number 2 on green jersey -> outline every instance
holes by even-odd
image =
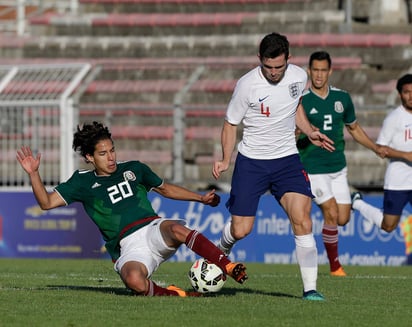
[[[332,130],[332,115],[328,114],[326,115],[324,115],[323,130],[327,131],[328,130]]]

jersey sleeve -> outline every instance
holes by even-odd
[[[384,120],[376,143],[380,145],[388,146],[391,142],[393,137],[393,133],[396,129],[397,124],[394,118],[396,116],[391,113],[393,113],[392,111]]]
[[[79,171],[76,171],[67,181],[62,183],[55,187],[55,191],[61,196],[66,203],[67,205],[74,202],[79,201],[79,194],[83,194],[81,187],[81,184],[79,176]]]
[[[345,92],[346,97],[345,102],[345,108],[344,121],[345,125],[349,125],[353,124],[356,120],[355,108],[351,97],[349,94],[350,93]]]
[[[163,184],[163,179],[159,177],[156,173],[154,173],[150,167],[145,164],[141,163],[142,177],[142,183],[143,184],[147,191],[149,191],[153,188],[157,187]]]
[[[244,79],[240,79],[237,83],[231,99],[228,105],[225,120],[231,124],[235,125],[239,125],[246,114],[249,106],[248,97],[250,86],[246,83]]]

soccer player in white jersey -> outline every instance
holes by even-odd
[[[238,152],[232,178],[230,197],[226,205],[233,217],[223,229],[219,247],[228,255],[235,242],[247,236],[252,230],[260,197],[269,190],[288,215],[295,235],[296,253],[303,282],[303,299],[321,301],[325,299],[317,290],[317,248],[312,232],[312,223],[310,217],[312,194],[308,177],[300,161],[296,145],[295,134],[296,125],[308,136],[311,142],[330,151],[334,150],[332,141],[310,124],[300,103],[307,81],[307,73],[297,65],[289,64],[289,43],[286,37],[277,33],[272,33],[265,36],[260,43],[259,52],[260,65],[244,75],[238,81],[228,107],[221,135],[222,151],[222,160],[216,161],[213,166],[213,175],[217,180],[222,173],[228,169],[235,146],[237,125],[244,123],[243,136],[237,148]]]
[[[386,157],[390,159],[385,175],[384,184],[383,211],[365,202],[359,192],[352,194],[352,208],[359,211],[369,224],[370,228],[374,224],[386,232],[390,232],[396,229],[398,225],[404,208],[408,202],[412,204],[412,95],[412,74],[406,74],[400,78],[397,82],[396,88],[399,93],[401,104],[387,115],[376,143],[386,147]]]

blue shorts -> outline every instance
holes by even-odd
[[[401,216],[404,208],[408,202],[412,204],[412,190],[384,190],[383,209],[384,214],[397,215]]]
[[[293,192],[303,194],[313,199],[309,178],[301,162],[298,154],[292,155],[278,159],[264,160],[250,159],[238,153],[236,160],[232,178],[232,182],[230,196],[226,204],[226,206],[232,215],[247,216],[255,216],[258,207],[260,196],[269,191],[274,195],[278,202],[286,192]]]

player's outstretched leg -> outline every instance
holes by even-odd
[[[190,297],[197,297],[202,296],[202,294],[197,292],[188,292],[174,285],[171,285],[165,288],[158,285],[154,282],[151,280],[147,280],[147,288],[144,294],[140,293],[136,293],[136,295],[153,296],[169,296]]]
[[[204,258],[210,262],[220,267],[226,274],[230,276],[238,282],[242,284],[248,277],[246,273],[246,268],[244,264],[240,263],[232,263],[224,253],[202,234],[194,230],[192,230],[187,237],[185,243],[188,248],[192,249],[195,253]]]

